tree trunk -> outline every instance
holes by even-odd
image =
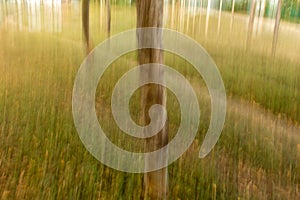
[[[103,12],[104,14],[103,7],[103,0],[100,0],[100,29],[102,29],[103,25]]]
[[[248,28],[247,40],[246,49],[248,50],[250,47],[251,42],[252,38],[253,28],[254,21],[256,8],[256,0],[252,0],[252,3],[250,13]]]
[[[175,14],[174,15],[175,9],[175,0],[172,0],[172,9],[171,13],[172,11],[171,16],[171,27],[173,30],[174,26],[174,20],[175,22],[174,18]]]
[[[281,16],[281,14],[282,0],[279,0],[278,3],[278,5],[276,15],[276,19],[274,29],[273,41],[272,46],[272,56],[274,57],[275,55],[277,43],[279,28]]]
[[[191,4],[191,0],[188,0],[188,4],[187,17],[186,32],[187,33],[189,33],[189,28],[190,14]]]
[[[211,5],[211,0],[208,0],[207,8],[206,17],[205,32],[205,37],[207,37],[208,32],[209,20]]]
[[[90,51],[90,46],[89,29],[89,0],[83,0],[82,3],[82,23],[84,38],[86,46],[86,53],[87,55]]]
[[[163,23],[163,0],[137,0],[136,4],[137,10],[137,28],[150,27],[162,27]],[[144,198],[149,199],[166,199],[168,191],[167,168],[162,169],[157,171],[145,173],[144,176],[144,183],[143,187],[144,191]],[[145,125],[149,123],[150,119],[148,113],[149,108],[154,104],[166,105],[166,91],[164,87],[160,85],[149,84],[141,88],[141,114],[140,119],[142,124]],[[152,137],[146,139],[145,151],[147,152],[162,148],[164,146],[168,143],[168,129],[167,124],[159,133]],[[163,63],[163,51],[158,49],[140,49],[138,52],[138,58],[139,64],[156,63]],[[143,76],[152,76],[163,80],[163,71],[158,71],[150,68],[148,71],[141,71],[141,75],[140,78],[143,79]],[[160,30],[151,35],[151,42],[157,43],[162,47],[162,34]],[[140,47],[147,38],[148,39],[142,31],[137,34]],[[161,155],[155,160],[149,160],[146,158],[145,164],[146,168],[152,164],[150,163],[156,162],[164,158],[166,155]]]
[[[235,0],[232,0],[232,6],[231,19],[230,32],[232,31],[233,27],[234,16],[235,6]]]
[[[82,25],[84,37],[86,48],[86,54],[88,54],[90,52],[91,48],[90,43],[89,26],[89,0],[82,0]],[[106,22],[107,28],[107,33],[108,37],[110,36],[111,28],[111,16],[110,1],[108,0],[106,0],[107,18],[107,24]],[[102,6],[102,0],[101,2],[101,8]],[[102,22],[101,23],[102,25]]]
[[[222,2],[223,4],[222,0],[220,0],[219,12],[218,19],[218,37],[220,34],[220,30],[221,22],[222,8]]]
[[[201,28],[202,22],[201,24],[202,16],[202,10],[203,4],[203,0],[200,0],[200,4],[199,8],[200,6],[199,11],[199,23],[198,27],[199,25],[199,30],[201,30]]]
[[[261,34],[262,29],[263,25],[265,11],[266,5],[266,0],[261,0],[260,3],[261,3],[260,8],[258,23],[257,28],[258,26],[257,30],[257,34]]]
[[[183,32],[182,27],[183,25],[184,27],[184,1],[182,1],[184,0],[180,1],[180,5],[179,8],[180,12],[179,17],[179,31]]]
[[[197,1],[194,1],[193,8],[193,26],[192,24],[193,36],[195,32],[195,21],[196,15]]]
[[[107,36],[110,37],[111,27],[111,11],[110,4],[110,0],[106,0],[107,17],[107,27],[106,25],[107,29]]]

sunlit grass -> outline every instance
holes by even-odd
[[[300,170],[298,145],[299,137],[289,130],[298,130],[297,125],[300,121],[300,104],[299,91],[300,61],[294,52],[299,52],[299,39],[295,37],[283,37],[286,33],[282,30],[283,36],[279,38],[278,51],[274,60],[270,55],[272,34],[267,32],[256,36],[249,52],[245,51],[245,31],[238,28],[245,26],[243,21],[235,20],[233,32],[229,32],[228,18],[224,17],[222,23],[222,33],[219,40],[215,31],[216,19],[212,17],[208,37],[204,35],[204,16],[202,16],[202,26],[193,32],[189,27],[189,34],[204,46],[218,65],[223,78],[228,95],[228,113],[223,133],[213,152],[205,159],[198,159],[199,147],[206,132],[209,120],[210,107],[208,95],[203,82],[192,67],[184,59],[165,53],[165,63],[175,68],[188,78],[197,92],[201,109],[201,124],[197,138],[192,147],[177,161],[169,167],[170,187],[170,199],[299,199]],[[84,57],[81,41],[80,18],[75,14],[70,12],[64,23],[67,28],[61,33],[34,33],[20,32],[7,28],[0,29],[0,110],[0,198],[5,199],[139,199],[141,194],[142,175],[118,172],[102,165],[87,152],[76,133],[71,112],[71,103],[73,82],[77,71]],[[117,60],[106,73],[103,82],[99,82],[96,108],[109,107],[110,103],[109,93],[120,76],[136,64],[136,53],[131,53]],[[100,124],[108,131],[110,139],[121,146],[125,144],[129,150],[136,149],[135,141],[123,136],[126,140],[120,140],[121,132],[112,121],[111,114],[98,110]],[[118,13],[112,16],[113,25],[112,32],[115,33],[135,27],[135,8],[118,8]],[[104,21],[102,27],[98,17],[100,10],[92,9],[91,32],[94,46],[106,37]],[[169,113],[171,118],[170,135],[175,133],[179,123],[178,114]],[[169,92],[168,108],[178,109],[178,104]],[[137,118],[139,113],[134,113],[134,108],[138,108],[138,97],[134,97],[131,103],[133,118]]]

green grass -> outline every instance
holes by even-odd
[[[190,149],[178,160],[169,166],[169,199],[299,199],[300,170],[299,137],[290,135],[288,130],[283,129],[281,123],[285,123],[294,128],[300,122],[299,95],[300,61],[295,52],[299,52],[299,39],[291,34],[287,39],[285,30],[281,30],[276,58],[271,58],[270,53],[272,35],[266,31],[256,37],[249,52],[245,51],[245,32],[239,28],[244,25],[242,20],[236,19],[232,33],[229,33],[229,18],[223,17],[221,34],[219,40],[215,31],[217,22],[213,16],[210,20],[209,36],[204,35],[205,19],[202,15],[202,26],[193,31],[190,26],[187,33],[205,47],[217,64],[222,75],[228,95],[239,103],[235,104],[229,102],[228,112],[224,129],[219,141],[211,154],[203,160],[198,158],[199,147],[207,130],[209,119],[210,105],[205,86],[201,78],[185,60],[169,53],[165,53],[165,63],[185,75],[197,91],[201,109],[201,123],[196,140]],[[65,17],[63,32],[58,34],[17,32],[9,28],[0,29],[0,159],[0,199],[138,199],[142,191],[142,175],[119,172],[104,166],[91,156],[83,146],[74,127],[71,109],[72,88],[76,73],[85,56],[81,44],[80,17],[71,12],[70,16]],[[108,108],[103,112],[99,109],[109,107],[110,101],[109,93],[120,76],[128,70],[136,65],[136,54],[133,52],[115,61],[105,74],[98,87],[97,103],[99,122],[109,134],[111,140],[125,149],[139,151],[142,146],[136,145],[137,140],[124,135],[116,126]],[[112,14],[113,34],[135,26],[135,8],[118,7],[116,15]],[[100,12],[92,7],[91,20],[91,31],[94,44],[105,39],[105,25],[101,28],[98,16]],[[170,137],[174,136],[178,127],[180,113],[169,112],[170,122]],[[134,119],[138,119],[138,91],[133,98],[130,106]],[[168,107],[178,111],[178,104],[173,95],[168,91]],[[266,116],[274,116],[274,123],[265,122]],[[192,27],[192,16],[189,23]],[[171,26],[168,20],[166,27]],[[199,17],[195,19],[198,24]]]

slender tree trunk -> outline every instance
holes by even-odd
[[[100,29],[102,29],[103,25],[103,12],[104,14],[103,7],[103,0],[100,0]]]
[[[110,37],[111,27],[111,11],[110,4],[110,0],[106,0],[107,17],[107,27],[106,25],[107,29],[107,36]]]
[[[211,0],[208,0],[207,10],[206,14],[206,18],[205,31],[205,37],[207,37],[208,32],[209,20],[210,12],[211,4]]]
[[[88,54],[89,53],[91,49],[89,29],[89,22],[90,24],[89,15],[89,0],[82,0],[82,25],[84,38],[86,46],[86,54]],[[106,0],[107,18],[107,33],[108,37],[110,36],[111,26],[111,16],[110,1],[108,0]],[[101,2],[101,8],[102,6],[102,0]],[[101,23],[102,25],[102,20]]]
[[[174,18],[175,14],[174,15],[175,9],[175,0],[172,0],[172,9],[171,13],[172,11],[171,16],[171,27],[173,30],[174,26],[174,20],[175,22]]]
[[[136,4],[137,10],[137,28],[150,27],[162,27],[163,23],[163,0],[137,0]],[[168,191],[167,168],[156,171],[147,173],[144,174],[144,197],[147,199],[166,199]],[[157,104],[166,105],[166,91],[164,87],[160,85],[147,85],[141,88],[141,123],[145,125],[150,122],[148,111],[152,104]],[[162,148],[164,146],[168,143],[168,128],[167,124],[159,133],[152,137],[146,139],[146,144],[145,149],[147,152]],[[163,63],[163,54],[162,50],[156,49],[140,49],[138,52],[138,58],[139,64],[156,63]],[[141,80],[145,76],[152,76],[163,80],[163,71],[159,71],[152,69],[145,71],[141,71]],[[151,35],[150,41],[162,46],[162,34],[160,30]],[[144,42],[149,40],[143,32],[138,32],[139,47]],[[155,162],[160,161],[165,158],[165,155],[161,155],[155,159],[157,160],[150,160],[146,159],[145,167],[149,166]]]
[[[258,5],[257,8],[258,6],[258,11],[256,23],[255,28],[255,35],[259,34],[258,33],[259,26],[259,22],[261,11],[261,0],[257,0]]]
[[[261,0],[260,12],[259,17],[257,29],[257,34],[260,34],[261,33],[264,19],[265,10],[266,4],[266,0]]]
[[[274,58],[276,51],[277,42],[278,36],[279,28],[281,16],[281,14],[282,0],[279,0],[278,3],[278,5],[276,15],[276,19],[274,29],[273,41],[272,46],[272,55]]]
[[[252,39],[253,27],[255,15],[256,5],[256,1],[258,0],[252,0],[252,4],[251,7],[249,20],[248,27],[247,40],[246,49],[248,50],[250,47],[251,41]]]
[[[90,51],[90,46],[89,29],[89,0],[82,0],[82,25],[84,37],[85,42],[86,46],[86,53],[87,55]]]
[[[5,20],[7,20],[7,18],[9,14],[8,15],[8,10],[7,1],[3,1],[4,3],[4,10],[5,16]],[[6,26],[6,25],[5,24],[5,26]]]
[[[193,6],[193,23],[192,27],[193,31],[193,35],[195,32],[195,21],[196,15],[197,1],[195,0]]]
[[[180,2],[179,11],[180,9],[179,20],[179,31],[182,31],[182,26],[184,26],[184,1],[182,0]]]
[[[220,0],[219,12],[218,19],[218,37],[220,33],[221,20],[222,10],[222,0]]]
[[[17,20],[16,26],[16,28],[19,32],[21,30],[20,27],[20,13],[18,9],[18,4],[19,4],[16,0],[14,3],[14,8],[16,11],[16,15],[17,19],[16,22]]]
[[[202,22],[201,24],[202,20],[202,14],[203,0],[200,0],[200,4],[199,13],[199,23],[198,27],[199,25],[199,30],[201,30],[201,28]]]
[[[191,4],[191,0],[188,0],[188,4],[187,17],[186,32],[187,34],[189,31],[189,26],[190,16]]]
[[[232,31],[233,27],[234,16],[235,6],[235,0],[232,0],[232,6],[231,19],[230,32]]]

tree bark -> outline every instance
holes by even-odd
[[[136,4],[137,12],[137,28],[152,27],[162,27],[163,23],[163,0],[137,0]],[[143,187],[145,199],[166,199],[168,192],[167,167],[160,170],[149,172],[144,174],[144,183]],[[150,119],[148,113],[149,108],[154,104],[166,105],[166,89],[160,85],[149,84],[141,88],[141,112],[140,119],[142,124],[145,125],[150,123]],[[168,143],[168,125],[166,125],[159,133],[152,137],[146,139],[145,150],[147,152],[153,151],[161,148]],[[138,60],[140,65],[150,63],[163,63],[163,51],[158,49],[140,49],[138,52]],[[153,77],[163,79],[163,71],[159,70],[155,70],[150,68],[151,69],[141,71],[140,77],[142,80],[144,76]],[[162,46],[162,31],[158,31],[151,35],[150,41]],[[149,44],[149,38],[142,31],[137,34],[139,45],[140,47],[146,40]],[[149,160],[146,158],[145,164],[146,168],[154,162],[160,161],[165,158],[166,155],[161,155],[154,160]]]
[[[279,28],[281,16],[281,14],[282,0],[279,0],[278,3],[278,5],[276,15],[276,19],[274,29],[273,41],[272,46],[272,56],[274,57],[275,55],[277,43],[278,37]]]

